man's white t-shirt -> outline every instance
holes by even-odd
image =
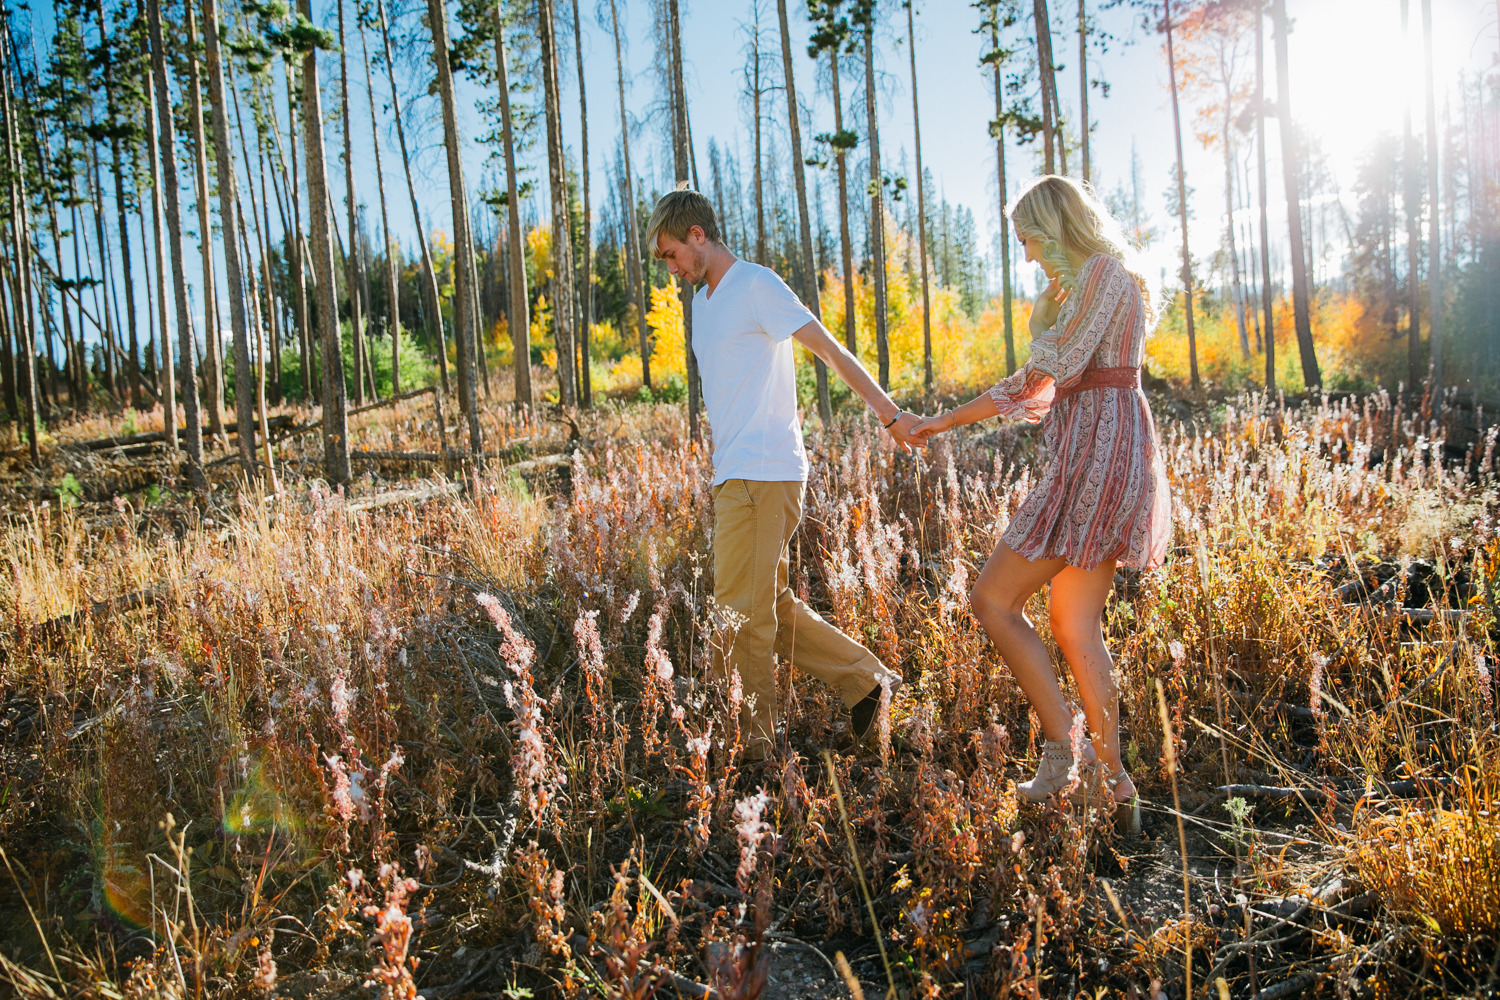
[[[792,335],[815,318],[774,270],[739,259],[725,273],[710,297],[707,284],[695,294],[692,306],[692,340],[702,382],[703,397],[713,435],[714,486],[732,478],[756,481],[806,481],[809,470],[798,419]]]

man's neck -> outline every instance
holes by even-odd
[[[722,243],[710,243],[707,253],[708,262],[705,278],[709,296],[713,295],[720,281],[730,268],[737,260],[736,256]]]

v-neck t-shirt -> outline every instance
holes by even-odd
[[[696,293],[692,305],[692,343],[701,378],[704,402],[713,435],[714,486],[731,479],[805,482],[809,471],[798,416],[792,335],[815,318],[774,270],[739,259],[723,274],[711,296],[706,285]]]

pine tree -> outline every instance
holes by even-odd
[[[1287,202],[1293,284],[1294,318],[1304,382],[1308,389],[1320,388],[1321,376],[1312,339],[1310,321],[1310,295],[1307,260],[1303,234],[1302,203],[1297,168],[1299,147],[1290,107],[1288,47],[1288,25],[1285,9],[1285,0],[1273,0],[1272,12],[1275,28],[1275,53],[1278,90],[1277,111],[1279,117],[1282,147],[1283,173]]]

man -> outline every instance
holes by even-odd
[[[647,244],[673,275],[700,287],[692,303],[693,349],[702,378],[703,396],[714,440],[713,463],[715,599],[745,619],[734,638],[728,666],[739,672],[745,700],[740,719],[747,761],[763,760],[773,744],[777,709],[773,652],[836,689],[850,709],[852,734],[862,742],[873,730],[884,680],[893,689],[903,683],[899,673],[884,666],[871,651],[833,627],[793,595],[788,585],[789,543],[800,521],[808,464],[802,441],[795,389],[793,339],[827,363],[872,409],[880,422],[905,452],[924,443],[908,434],[919,418],[901,411],[856,359],[818,321],[774,271],[737,258],[723,243],[710,201],[698,192],[678,189],[657,204],[647,228]]]

